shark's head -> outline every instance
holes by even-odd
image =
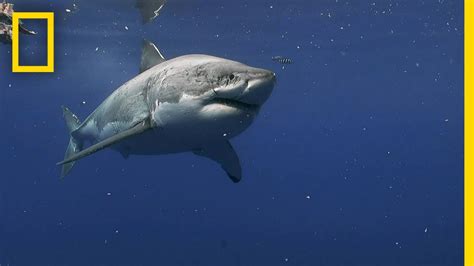
[[[221,58],[203,55],[191,55],[181,57],[165,62],[161,71],[160,84],[157,88],[155,98],[159,102],[156,107],[155,117],[166,124],[174,124],[171,117],[186,116],[186,123],[194,124],[193,120],[198,121],[199,127],[205,127],[225,136],[232,137],[239,134],[249,126],[262,106],[272,93],[276,80],[275,74],[267,70],[248,66],[241,63]]]
[[[196,75],[193,82],[197,87],[201,87],[203,92],[202,99],[205,107],[203,111],[211,113],[215,111],[221,113],[246,112],[257,113],[261,107],[269,97],[275,84],[276,78],[273,72],[263,69],[250,67],[241,63],[219,58],[210,57],[209,60],[197,67]]]

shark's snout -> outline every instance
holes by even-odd
[[[276,82],[276,76],[274,72],[265,69],[253,68],[245,66],[245,68],[234,72],[236,74],[227,75],[227,81],[223,86],[213,89],[217,100],[236,105],[240,104],[246,107],[254,107],[257,111],[258,107],[262,106],[271,94]]]
[[[257,71],[253,73],[249,74],[249,80],[245,89],[242,93],[238,100],[248,104],[258,105],[262,105],[268,99],[272,92],[276,82],[276,77],[275,73],[270,71],[261,69],[261,70]]]

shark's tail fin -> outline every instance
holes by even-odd
[[[69,158],[75,154],[81,151],[83,145],[81,141],[72,137],[71,133],[77,129],[78,129],[81,123],[78,117],[74,114],[66,107],[62,106],[63,112],[64,117],[69,131],[70,137],[69,143],[65,155],[65,159]],[[71,170],[74,167],[75,161],[62,165],[61,178],[64,178]]]

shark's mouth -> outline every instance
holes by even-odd
[[[260,106],[255,104],[250,104],[240,101],[232,99],[220,98],[216,98],[212,100],[212,103],[220,104],[223,105],[236,108],[239,109],[249,110],[256,111],[260,108]]]

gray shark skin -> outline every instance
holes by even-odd
[[[186,152],[190,152],[213,160],[220,164],[233,182],[240,182],[242,175],[239,159],[229,140],[245,131],[253,122],[261,107],[269,97],[274,87],[276,79],[274,72],[248,66],[238,62],[207,55],[186,55],[166,61],[153,43],[144,42],[141,68],[143,72],[117,89],[91,114],[81,123],[77,117],[65,107],[63,113],[71,136],[64,160],[57,165],[63,165],[62,176],[67,175],[76,161],[105,148],[110,148],[119,152],[126,158],[131,155],[157,155]]]

